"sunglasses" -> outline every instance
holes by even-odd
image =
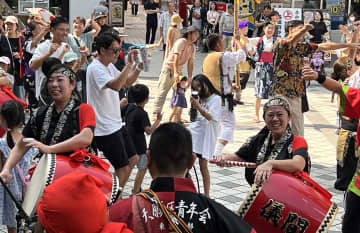
[[[110,48],[107,48],[110,50],[115,54],[120,52],[121,50],[121,48],[114,49]]]

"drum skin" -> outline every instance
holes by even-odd
[[[267,182],[263,185],[258,185],[254,184],[248,195],[240,207],[237,213],[250,225],[255,228],[257,233],[282,233],[286,232],[303,233],[320,233],[327,232],[336,215],[338,209],[335,203],[331,202],[329,197],[324,194],[305,182],[300,178],[296,177],[292,174],[279,171],[274,171]]]

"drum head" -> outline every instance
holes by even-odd
[[[55,171],[56,165],[56,155],[52,154],[43,155],[38,164],[27,187],[26,193],[22,207],[28,216],[33,216],[36,211],[36,205],[38,201],[41,197],[43,193],[45,186],[49,185],[52,181]]]

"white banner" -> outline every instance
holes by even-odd
[[[294,20],[302,20],[302,9],[300,8],[275,8],[276,11],[279,12],[280,16],[280,19],[278,23],[281,27],[280,31],[280,35],[281,37],[285,37],[286,33],[285,32],[286,26],[286,22],[288,22]]]

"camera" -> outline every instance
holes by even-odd
[[[198,99],[199,98],[199,94],[198,91],[192,90],[192,93],[191,94],[193,98]]]

